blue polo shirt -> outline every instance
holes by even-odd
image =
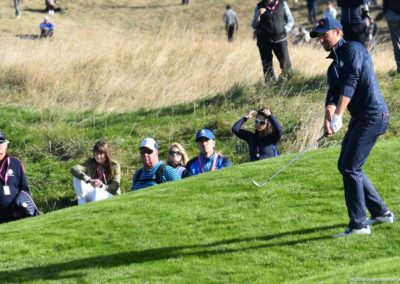
[[[131,190],[137,190],[157,185],[156,174],[158,168],[162,165],[162,161],[159,161],[152,169],[148,170],[143,167],[136,171],[133,176],[133,180]],[[162,177],[162,183],[170,181],[180,180],[181,178],[175,170],[171,166],[167,165],[163,168]]]

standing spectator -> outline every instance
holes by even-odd
[[[189,0],[182,0],[182,5],[188,5],[189,4]]]
[[[316,0],[307,0],[308,18],[310,24],[315,24],[316,20],[317,10],[317,5]]]
[[[54,30],[54,24],[49,21],[49,17],[47,15],[43,20],[39,27],[40,27],[40,38],[49,38],[53,36]]]
[[[286,1],[272,0],[261,0],[256,6],[252,23],[252,27],[256,29],[257,37],[257,44],[262,62],[264,78],[267,81],[275,78],[273,67],[273,51],[278,60],[284,76],[290,74],[292,65],[289,56],[287,34],[290,31],[294,24],[294,20]]]
[[[39,215],[39,212],[29,195],[30,192],[26,176],[25,175],[25,170],[21,162],[15,158],[7,154],[7,150],[9,142],[6,138],[6,136],[4,132],[0,130],[0,223],[2,223],[32,216]],[[23,203],[18,202],[20,196],[27,195],[29,200],[22,202]]]
[[[318,37],[321,44],[325,50],[330,52],[329,58],[334,59],[328,70],[328,89],[325,104],[325,112],[324,127],[326,134],[332,135],[338,132],[342,126],[342,117],[347,107],[351,116],[347,131],[344,137],[338,163],[338,167],[343,179],[346,203],[350,220],[348,228],[342,233],[336,236],[346,236],[350,234],[371,234],[369,225],[379,223],[393,223],[395,219],[394,213],[390,212],[362,169],[378,137],[387,130],[389,123],[389,116],[388,109],[380,90],[370,54],[366,48],[358,42],[353,41],[347,42],[342,39],[342,26],[335,19],[325,18],[320,21],[310,34],[313,38]],[[366,219],[365,207],[371,214],[371,219]]]
[[[394,55],[397,67],[397,73],[400,73],[400,0],[383,0],[383,12],[388,24],[389,29],[391,36],[392,43],[393,47]]]
[[[162,161],[159,161],[158,152],[158,146],[156,142],[153,138],[146,138],[141,141],[140,146],[140,155],[142,162],[143,166],[134,173],[133,178],[132,190],[137,190],[163,183],[176,180],[180,180],[181,178],[177,173],[171,166],[162,164]]]
[[[238,18],[236,13],[229,4],[228,4],[224,13],[223,18],[225,24],[225,28],[229,42],[233,41],[233,37],[235,29],[237,32],[239,28],[239,23]]]
[[[277,148],[277,144],[281,137],[282,133],[282,128],[279,122],[268,108],[263,108],[257,111],[251,110],[250,112],[235,123],[232,128],[233,133],[239,138],[247,142],[249,147],[249,151],[250,161],[255,161],[268,158],[279,156],[279,153]],[[248,131],[241,128],[243,124],[256,115],[255,124],[255,131],[253,132]]]
[[[108,144],[104,141],[101,140],[96,142],[93,148],[93,156],[81,164],[77,165],[70,169],[70,171],[74,178],[73,179],[74,189],[78,199],[78,206],[88,202],[97,201],[113,197],[113,195],[117,195],[121,194],[120,185],[121,172],[119,163],[117,161],[113,160],[110,153]]]
[[[369,12],[368,1],[370,0],[337,0],[337,4],[341,9],[341,22],[343,29],[344,36],[343,36],[346,41],[357,41],[365,45],[366,39],[366,29],[365,18],[370,18]]]
[[[20,14],[21,16],[19,8],[20,0],[13,0],[15,10],[15,14],[17,19],[20,18]]]
[[[332,2],[331,1],[327,1],[326,6],[326,8],[323,13],[323,17],[326,18],[331,18],[336,19],[337,15],[337,11],[334,7]]]
[[[179,176],[182,177],[186,165],[189,160],[188,156],[185,150],[181,144],[177,143],[172,143],[170,146],[168,153],[168,157],[167,164],[168,165],[175,169]]]
[[[200,151],[200,155],[190,160],[186,166],[186,170],[184,174],[184,177],[192,176],[195,175],[216,170],[223,168],[232,166],[232,162],[222,155],[222,154],[215,152],[214,148],[215,146],[215,137],[212,131],[208,129],[202,129],[196,133],[195,139],[198,147]]]
[[[309,31],[302,25],[301,26],[294,28],[293,29],[291,35],[292,33],[292,41],[294,45],[302,45],[310,42],[310,40],[311,40]]]

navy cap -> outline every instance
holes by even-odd
[[[215,140],[215,138],[214,133],[210,130],[205,128],[200,130],[196,133],[195,140],[197,141],[201,138],[207,138],[209,140]]]
[[[319,37],[318,36],[319,34],[323,34],[328,31],[334,29],[338,29],[342,30],[343,28],[342,26],[336,19],[332,18],[324,18],[320,20],[319,19],[318,23],[313,29],[310,33],[310,37],[313,38]]]

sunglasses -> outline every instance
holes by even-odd
[[[255,122],[255,124],[260,125],[258,124],[263,125],[267,123],[267,122],[268,121],[256,119]]]
[[[149,154],[149,155],[153,153],[153,150],[146,148],[141,148],[140,151],[141,156],[142,155]]]
[[[182,154],[182,153],[178,151],[174,151],[170,150],[169,153],[169,155],[176,155],[181,156]]]

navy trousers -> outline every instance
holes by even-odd
[[[383,215],[388,209],[362,169],[362,167],[367,160],[369,154],[377,140],[377,138],[387,130],[390,118],[388,113],[376,115],[351,119],[347,132],[342,143],[341,151],[338,162],[338,167],[343,179],[346,204],[350,221],[348,227],[358,229],[367,227],[366,220],[366,215],[365,208],[367,208],[372,217]]]

